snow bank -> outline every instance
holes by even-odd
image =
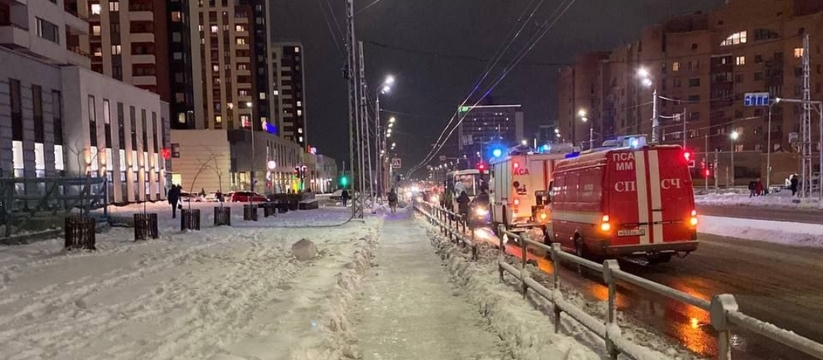
[[[593,351],[592,349],[605,347],[601,339],[597,345],[595,339],[585,335],[581,336],[588,344],[584,345],[573,337],[553,333],[554,329],[546,315],[532,308],[511,288],[497,282],[497,269],[493,262],[488,260],[484,263],[475,263],[468,261],[468,255],[460,248],[432,233],[433,242],[452,276],[453,281],[461,288],[466,299],[477,306],[480,313],[489,320],[489,324],[505,343],[516,359],[532,360],[551,359],[585,360],[607,358],[603,350]]]
[[[334,360],[346,358],[352,358],[357,359],[361,358],[357,345],[357,339],[352,319],[352,312],[357,301],[364,277],[371,265],[378,242],[379,226],[376,231],[358,239],[358,248],[354,253],[353,260],[345,265],[345,270],[338,274],[337,283],[333,291],[329,296],[325,316],[327,323],[322,329],[325,340],[322,346],[306,349],[292,358],[296,360]]]
[[[802,223],[775,221],[709,216],[699,216],[699,232],[716,235],[788,245],[810,247],[823,248],[823,225]]]
[[[519,292],[520,282],[510,275],[505,276],[506,282],[501,285],[496,263],[498,251],[484,243],[480,245],[478,261],[472,262],[466,248],[458,247],[439,235],[436,229],[429,227],[431,240],[452,274],[454,282],[463,288],[469,301],[475,304],[501,337],[517,354],[517,359],[575,359],[608,358],[603,340],[568,316],[562,316],[560,334],[554,334],[551,303],[530,290],[526,301]],[[683,347],[634,323],[629,317],[618,311],[617,318],[623,338],[636,344],[634,348],[639,352],[646,352],[646,359],[700,359]],[[563,283],[561,289],[565,301],[569,302],[598,319],[605,319],[608,308],[605,301],[592,300]],[[552,291],[550,276],[530,264],[526,270],[531,277]],[[509,263],[519,268],[519,260],[507,256]]]
[[[817,209],[819,204],[815,195],[812,199],[801,203],[796,201],[799,199],[791,196],[791,191],[787,190],[782,191],[762,196],[750,197],[748,193],[728,192],[717,194],[695,195],[695,202],[700,205],[723,206],[741,206],[764,207],[774,207],[796,209],[800,208]]]

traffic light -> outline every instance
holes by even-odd
[[[483,162],[479,162],[477,165],[477,169],[479,170],[480,174],[484,174],[487,168],[487,165]]]
[[[349,183],[349,180],[347,176],[346,175],[342,175],[339,180],[339,183],[341,187],[347,187]]]
[[[683,153],[684,159],[685,157],[686,162],[690,162],[691,160],[691,155],[692,155],[690,151],[686,150]]]

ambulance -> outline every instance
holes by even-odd
[[[548,199],[551,181],[556,162],[565,158],[566,153],[549,153],[545,154],[533,153],[530,149],[517,147],[509,150],[508,155],[491,159],[491,221],[495,233],[501,224],[508,230],[516,233],[539,229],[544,231],[551,218]]]
[[[651,263],[667,262],[676,254],[687,254],[697,249],[698,243],[696,236],[698,220],[695,208],[692,180],[689,171],[689,154],[677,145],[639,145],[634,141],[635,146],[619,147],[586,153],[556,162],[550,194],[551,222],[547,227],[548,241],[560,243],[563,249],[588,258],[644,257]]]

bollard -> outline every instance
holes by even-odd
[[[555,333],[559,333],[560,327],[560,321],[561,309],[558,305],[557,298],[553,298],[556,296],[562,296],[561,289],[559,270],[560,264],[559,252],[562,251],[559,243],[552,243],[551,252],[551,257],[553,265],[553,297],[552,304],[553,302],[554,321]]]
[[[70,215],[65,218],[64,223],[64,248],[67,250],[77,249],[96,250],[96,236],[95,232],[96,228],[96,220],[92,217],[81,215]]]
[[[620,268],[617,260],[611,259],[603,262],[603,277],[608,286],[608,306],[607,329],[616,326],[616,289],[615,284],[616,280],[613,275],[613,270],[619,270]],[[609,331],[606,332],[605,340],[607,351],[609,354],[611,360],[616,360],[619,354],[619,350],[612,339],[611,340]]]

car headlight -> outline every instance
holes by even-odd
[[[489,213],[488,209],[484,208],[477,208],[475,209],[475,213],[476,215],[485,216],[489,214]]]

